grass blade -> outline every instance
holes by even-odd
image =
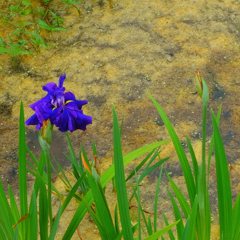
[[[136,171],[135,173],[136,181],[136,186],[135,188],[137,189],[136,192],[137,190],[136,194],[135,194],[138,205],[138,231],[139,229],[138,234],[138,238],[139,240],[143,239],[141,237],[141,213],[140,208],[141,210],[140,196],[139,183]]]
[[[71,238],[79,224],[83,218],[86,212],[87,211],[84,203],[80,203],[68,227],[68,228],[65,233],[62,240],[67,240],[71,239]],[[126,165],[138,157],[155,149],[169,142],[170,141],[159,141],[161,142],[156,142],[142,147],[127,154],[123,157],[124,165],[125,166]],[[100,179],[101,181],[102,187],[104,188],[109,181],[113,178],[115,174],[114,170],[114,166],[112,165],[103,173]],[[93,199],[92,192],[90,191],[85,195],[85,200],[90,204],[92,203]]]
[[[17,223],[17,222],[20,218],[19,210],[18,209],[13,193],[11,188],[9,184],[8,189],[10,202],[12,214],[14,219],[14,222]],[[22,235],[21,238],[23,237]]]
[[[24,115],[23,104],[21,100],[20,107],[20,115],[19,134],[19,191],[20,203],[20,207],[21,217],[25,216],[28,212],[27,199],[27,189],[26,170],[26,149],[25,132],[25,128]],[[27,221],[22,221],[23,227],[23,236],[26,236],[27,225]]]
[[[171,157],[166,157],[168,158],[163,158],[165,159],[161,160],[149,168],[145,170],[142,174],[139,179],[139,183],[151,172],[162,164],[170,158]]]
[[[27,220],[29,228],[28,229],[28,239],[31,240],[37,240],[38,236],[38,225],[37,208],[36,197],[35,190],[33,189],[29,211],[28,219]]]
[[[173,223],[160,230],[157,232],[146,238],[143,240],[155,240],[166,232],[168,231],[173,227],[178,224],[179,221],[177,221]]]
[[[212,134],[211,141],[209,149],[208,158],[208,186],[209,184],[209,180],[210,164],[212,155],[214,143],[214,134]],[[222,105],[220,105],[219,108],[217,115],[217,116],[216,120],[218,125],[219,125],[220,118]]]
[[[126,180],[127,181],[131,179],[135,174],[136,171],[137,173],[146,162],[148,160],[155,150],[152,150],[143,160],[129,175]]]
[[[186,136],[188,146],[192,160],[194,174],[195,178],[195,183],[197,187],[198,185],[198,179],[199,171],[198,162],[197,162],[195,154],[191,143],[188,137]],[[197,192],[197,189],[196,190]]]
[[[227,239],[230,235],[231,237],[232,227],[232,201],[231,192],[230,179],[228,170],[228,166],[226,157],[224,147],[218,126],[216,120],[212,111],[211,111],[214,133],[215,155],[216,164],[217,182],[218,195],[219,211],[220,237],[221,235],[223,239]]]
[[[75,154],[73,148],[68,132],[66,132],[66,133],[68,144],[70,151],[71,156],[74,162],[77,163],[76,155]],[[73,173],[76,179],[78,179],[80,177],[77,170],[74,163],[73,165],[72,163]]]
[[[158,231],[157,230],[157,212],[158,202],[158,198],[160,186],[161,179],[163,166],[162,164],[161,169],[159,175],[158,181],[157,184],[155,199],[154,210],[154,224],[153,222],[154,228],[154,232]]]
[[[139,181],[138,183],[139,185],[141,181],[151,172],[156,168],[162,164],[167,160],[170,158],[168,157],[166,158],[162,160],[161,160],[152,166],[148,169],[145,168],[138,181]],[[136,188],[134,188],[132,193],[128,201],[130,202],[131,201],[133,197],[136,192]]]
[[[170,240],[175,240],[175,238],[171,229],[168,231],[168,232]],[[164,220],[166,226],[170,225],[169,224],[166,217],[164,213],[162,212]]]
[[[114,152],[114,160],[115,176],[116,182],[117,196],[119,208],[120,220],[121,220],[122,228],[124,239],[133,240],[133,235],[131,227],[131,222],[129,212],[129,208],[127,196],[126,185],[124,171],[124,167],[122,154],[121,139],[119,128],[118,121],[115,109],[113,108],[113,130]]]
[[[100,184],[98,184],[91,173],[86,170],[86,175],[87,173],[88,180],[90,187],[91,188],[95,203],[97,212],[99,214],[99,218],[104,231],[105,231],[108,240],[113,239],[114,239],[117,237],[111,216],[105,197],[101,188]]]
[[[193,236],[195,235],[195,229],[196,219],[198,208],[198,196],[196,196],[192,209],[192,211],[190,215],[187,220],[187,223],[186,223],[182,239],[180,240],[190,240],[197,239]]]
[[[236,239],[240,239],[240,225],[239,221],[240,211],[240,194],[239,194],[235,203],[233,211],[233,215],[232,224],[233,224],[232,229],[232,238],[231,238],[232,240]]]
[[[173,190],[174,190],[174,192],[179,202],[183,212],[186,218],[190,215],[191,211],[190,207],[187,201],[179,189],[176,185],[172,180],[168,173],[166,171],[166,174]]]
[[[108,239],[104,229],[102,226],[100,219],[97,215],[97,214],[94,213],[90,205],[88,204],[84,198],[82,199],[84,200],[82,200],[86,207],[94,222],[98,228],[100,235],[102,239]]]
[[[46,187],[44,181],[39,178],[40,179],[39,182],[40,193],[39,196],[39,218],[40,234],[40,238],[43,239],[47,239],[48,237],[48,209],[47,192]]]
[[[59,209],[56,217],[55,218],[50,234],[49,238],[47,239],[50,240],[54,240],[58,227],[60,219],[61,213],[61,202],[59,205]]]
[[[17,225],[15,231],[13,240],[19,240],[18,233],[20,231],[18,230],[18,226]],[[1,233],[0,233],[1,234]],[[2,235],[1,235],[2,236]],[[20,238],[21,239],[21,238]],[[4,239],[3,239],[4,240]]]
[[[115,224],[115,230],[118,236],[120,233],[119,223],[118,216],[118,208],[116,203],[114,216]]]
[[[149,215],[148,220],[147,230],[150,236],[151,235],[152,235],[153,230],[150,216]]]
[[[6,239],[12,239],[14,235],[12,227],[14,223],[14,220],[12,215],[11,210],[6,197],[3,187],[2,182],[0,182],[0,226],[4,234],[2,235],[6,237]]]
[[[184,227],[183,222],[180,211],[177,205],[177,204],[169,190],[167,189],[168,192],[171,200],[174,212],[175,218],[176,220],[180,220],[178,224],[177,225],[177,231],[178,239],[181,239],[183,235],[184,231]]]
[[[189,198],[192,206],[196,193],[196,187],[194,182],[193,177],[190,166],[185,153],[182,146],[180,141],[176,133],[169,120],[167,116],[160,106],[153,97],[149,94],[150,97],[158,111],[168,131],[173,143],[180,162],[184,176],[186,184],[188,190]]]
[[[67,170],[61,166],[57,161],[53,155],[52,156],[53,158],[58,167],[58,168],[62,174],[64,179],[66,180],[64,181],[62,180],[64,183],[68,188],[72,188],[72,186],[65,174],[64,170]],[[52,167],[54,170],[58,175],[61,179],[62,179],[62,178],[58,172],[54,167],[52,163],[51,162]]]
[[[83,180],[86,176],[86,173],[84,173],[77,181],[71,190],[68,194],[68,195],[65,200],[63,204],[62,205],[61,209],[61,213],[63,213],[65,209],[71,200],[73,196],[74,196],[76,192]]]

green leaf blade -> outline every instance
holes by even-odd
[[[126,185],[124,171],[123,157],[122,155],[121,138],[119,128],[117,115],[115,110],[113,106],[113,129],[114,151],[114,163],[116,182],[117,195],[119,208],[120,219],[121,221],[124,238],[124,239],[133,240],[133,235],[131,226],[131,222],[130,218],[128,201],[127,196]]]
[[[19,191],[20,203],[20,207],[21,217],[25,216],[28,212],[27,199],[27,188],[26,169],[26,149],[25,132],[25,128],[24,115],[23,104],[21,100],[20,109],[20,116],[19,135]],[[27,221],[22,221],[23,227],[23,236],[27,235],[26,234],[27,228]]]
[[[166,127],[174,145],[177,154],[181,165],[185,180],[191,204],[192,205],[193,204],[196,193],[196,188],[191,170],[189,163],[180,141],[174,129],[167,116],[163,110],[154,98],[148,93],[157,110],[163,121]]]
[[[214,132],[215,154],[216,165],[217,181],[218,196],[219,208],[219,216],[220,230],[220,234],[223,238],[224,239],[230,236],[231,236],[232,230],[232,201],[231,190],[230,179],[228,170],[228,166],[226,156],[222,139],[214,114],[211,111]]]
[[[63,237],[63,240],[70,240],[76,229],[83,218],[87,210],[86,209],[85,204],[81,202],[78,207]],[[123,156],[124,166],[126,165],[138,157],[153,150],[169,142],[170,141],[159,141],[161,142],[156,142],[142,147],[131,152]],[[114,170],[114,166],[112,165],[103,173],[100,179],[103,189],[109,181],[113,178],[115,174]],[[90,205],[93,201],[93,198],[92,193],[93,192],[89,191],[84,198]]]

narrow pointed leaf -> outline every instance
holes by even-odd
[[[181,239],[184,231],[184,227],[183,222],[180,211],[177,205],[177,204],[169,190],[167,189],[168,192],[171,200],[174,212],[175,218],[176,220],[180,220],[178,224],[177,225],[177,231],[178,239]]]
[[[49,240],[54,240],[58,227],[60,219],[61,213],[61,202],[59,205],[59,209],[57,215],[55,219],[51,230],[50,235],[48,239]]]
[[[176,185],[172,180],[168,173],[166,171],[167,176],[172,188],[173,189],[176,196],[179,202],[183,212],[186,218],[190,215],[191,211],[190,207],[187,201],[179,189]]]
[[[223,238],[224,239],[230,236],[231,236],[232,228],[232,201],[231,192],[230,179],[228,170],[228,166],[225,152],[224,147],[218,126],[215,118],[213,112],[211,112],[213,124],[214,133],[215,153],[216,166],[217,180],[218,196],[219,208],[219,212],[220,234]]]
[[[173,227],[178,224],[179,221],[177,221],[173,223],[160,230],[157,232],[146,238],[143,240],[155,240],[162,235],[168,231]]]
[[[84,203],[80,203],[78,208],[77,209],[71,222],[63,237],[63,240],[67,240],[71,239],[71,238],[79,224],[83,218],[86,212],[87,211]],[[155,149],[169,142],[170,141],[159,141],[161,142],[156,142],[142,147],[127,154],[123,157],[124,165],[125,166],[126,165],[138,157]],[[104,188],[109,181],[113,178],[115,174],[114,171],[114,166],[112,165],[103,173],[100,179],[101,181],[102,187]],[[85,195],[85,200],[90,204],[92,203],[93,199],[92,192],[90,191]]]
[[[113,108],[113,130],[114,152],[114,157],[115,177],[116,181],[117,197],[118,201],[120,218],[121,222],[124,239],[133,240],[133,235],[131,227],[131,222],[130,218],[128,201],[127,196],[125,177],[124,172],[124,168],[122,152],[121,143],[121,139],[118,122],[117,116],[114,107]]]
[[[27,189],[26,170],[26,153],[25,128],[24,115],[23,104],[21,101],[20,108],[20,116],[19,135],[19,189],[20,207],[21,217],[22,217],[28,213],[27,198]],[[23,236],[25,236],[27,227],[27,221],[23,221]]]
[[[184,176],[191,204],[192,205],[193,204],[196,192],[196,188],[191,170],[190,166],[185,153],[182,146],[180,141],[174,129],[167,116],[163,110],[153,97],[149,94],[150,97],[158,111],[166,127],[174,145],[174,146],[180,162]]]

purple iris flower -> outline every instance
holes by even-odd
[[[43,120],[50,119],[51,123],[57,126],[61,132],[65,132],[70,130],[71,132],[77,129],[86,130],[86,126],[92,123],[92,117],[90,116],[84,115],[82,110],[82,106],[88,103],[86,100],[76,100],[74,94],[70,92],[64,93],[65,89],[63,86],[63,83],[66,77],[65,73],[64,75],[59,77],[59,83],[58,87],[55,83],[49,83],[45,86],[43,86],[43,90],[47,91],[49,93],[45,97],[35,103],[31,104],[30,106],[36,113],[26,121],[26,125],[36,125],[36,129],[40,130],[43,124]]]
[[[70,92],[66,92],[64,95],[65,103],[59,107],[53,110],[52,114],[50,119],[53,124],[58,127],[61,132],[66,132],[64,131],[70,130],[71,132],[77,129],[86,130],[87,125],[92,123],[92,117],[83,114],[82,106],[88,103],[86,100],[76,100],[74,94]]]

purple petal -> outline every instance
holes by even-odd
[[[75,101],[78,106],[79,109],[81,109],[83,105],[87,104],[89,102],[86,100],[77,100]]]
[[[58,116],[60,115],[63,108],[62,105],[61,107],[55,108],[52,112],[50,118],[51,123],[54,124],[55,124],[55,122]]]
[[[26,120],[25,124],[28,125],[36,125],[40,122],[39,121],[36,114],[32,115],[28,120]]]
[[[72,103],[74,104],[70,104],[69,102],[68,106],[65,106],[66,110],[67,109],[69,116],[70,116],[75,119],[77,118],[77,113],[78,109],[76,108],[76,104]]]
[[[62,132],[66,132],[68,129],[68,119],[69,119],[67,110],[65,109],[64,109],[61,115],[60,115],[56,118],[55,125],[60,128],[58,129]]]
[[[64,94],[65,102],[72,100],[75,100],[75,95],[71,92],[67,92],[65,93]]]
[[[27,125],[36,125],[36,129],[39,130],[41,129],[42,125],[42,124],[38,119],[36,114],[35,114],[29,118],[25,123]]]
[[[92,124],[92,118],[93,117],[89,116],[82,114],[81,115],[79,112],[78,117],[75,123],[76,125],[76,129],[86,130],[86,127],[88,124]]]
[[[79,110],[75,111],[74,109],[70,109],[68,106],[70,105],[70,102],[69,104],[65,105],[63,112],[59,115],[58,116],[54,122],[54,124],[58,127],[61,132],[71,131],[71,132],[77,129],[86,130],[86,127],[87,125],[92,123],[92,117],[85,115],[82,112],[82,110]],[[77,105],[73,102],[71,102],[71,106],[72,105]]]
[[[35,112],[40,122],[44,121],[43,120],[43,119],[45,120],[49,119],[52,112],[53,107],[51,103],[47,102],[42,102],[42,104],[39,104],[39,105],[35,107]]]
[[[42,87],[43,90],[48,92],[49,94],[54,95],[54,93],[57,87],[56,83],[47,83],[46,85]]]
[[[34,103],[28,106],[30,106],[34,111],[35,109],[35,107],[38,106],[38,105],[44,103],[42,102],[47,102],[51,103],[50,95],[49,94],[47,95],[43,98]]]
[[[72,131],[71,132],[75,130],[76,129],[75,126],[75,122],[73,118],[69,117],[68,126],[68,130]]]
[[[42,126],[42,124],[40,122],[36,127],[36,129],[40,131],[40,130]]]
[[[63,87],[63,83],[66,77],[66,75],[65,73],[62,77],[60,74],[59,81],[59,88],[62,88]]]

